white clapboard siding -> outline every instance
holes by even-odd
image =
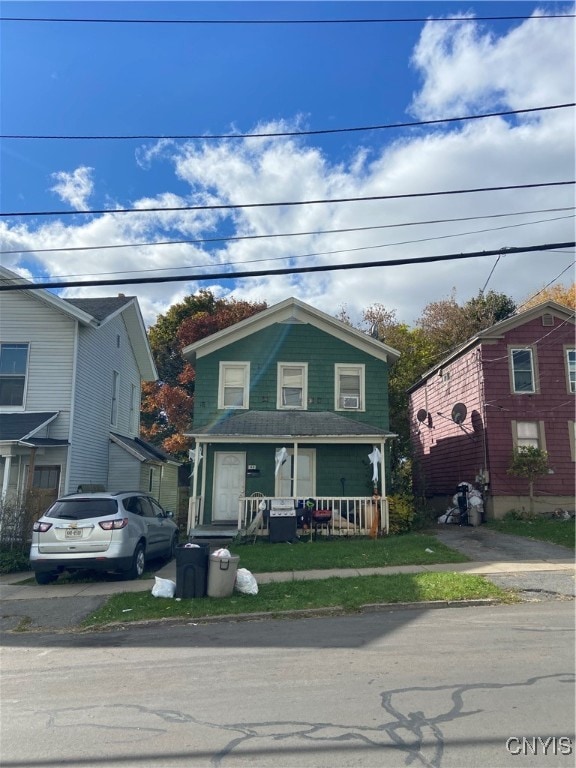
[[[108,486],[109,435],[111,431],[131,437],[137,436],[130,432],[130,400],[133,383],[140,392],[140,375],[122,316],[120,315],[98,328],[79,327],[79,335],[76,389],[74,403],[73,450],[71,458],[69,487],[73,488],[82,483],[96,483]],[[118,422],[114,426],[111,422],[113,370],[119,372]]]
[[[141,464],[140,460],[118,445],[114,443],[110,442],[110,463],[107,487],[110,491],[133,490],[143,490],[140,481]]]
[[[59,417],[50,425],[49,436],[58,439],[69,439],[69,431],[74,363],[74,340],[76,321],[43,302],[26,294],[15,292],[5,292],[0,303],[0,340],[4,343],[29,343],[29,358],[24,407],[26,411],[59,411]]]

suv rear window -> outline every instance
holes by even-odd
[[[45,516],[51,518],[56,518],[74,520],[79,520],[96,517],[108,517],[115,514],[118,509],[117,501],[113,499],[101,498],[96,499],[81,499],[61,500],[56,502],[48,511]]]

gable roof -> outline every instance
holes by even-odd
[[[396,436],[395,434],[381,428],[338,415],[329,411],[316,412],[304,411],[249,411],[229,416],[186,434],[195,437],[207,436],[210,440],[242,439],[245,443],[248,437],[257,442],[278,441],[296,438],[302,443],[308,438],[321,443],[323,438],[336,443],[338,438],[346,438],[347,443],[357,437],[361,442],[370,442]]]
[[[523,312],[514,315],[501,321],[478,333],[456,348],[433,367],[426,371],[406,392],[410,393],[415,390],[440,369],[465,352],[485,341],[496,341],[503,338],[506,333],[545,314],[551,314],[563,322],[575,323],[575,312],[570,308],[553,301],[546,301]]]
[[[139,438],[131,438],[115,433],[110,433],[111,440],[118,445],[143,462],[151,461],[157,463],[170,463],[179,465],[183,462],[180,462],[158,447],[146,442]]]
[[[137,297],[127,297],[121,294],[117,297],[74,298],[65,298],[64,301],[94,317],[100,322],[108,319]]]
[[[67,315],[85,327],[99,328],[117,315],[122,314],[142,378],[146,381],[155,381],[158,376],[150,348],[144,324],[136,297],[127,297],[121,294],[116,297],[74,298],[64,299],[44,289],[35,289],[31,282],[0,265],[0,282],[23,286],[21,291],[27,291],[28,295]]]
[[[298,323],[311,325],[381,360],[392,362],[399,358],[400,352],[374,338],[319,310],[297,299],[292,297],[236,324],[187,346],[181,352],[190,362],[218,350],[276,323]]]

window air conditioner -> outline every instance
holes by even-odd
[[[344,396],[342,399],[342,407],[346,409],[359,409],[359,396]]]

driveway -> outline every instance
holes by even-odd
[[[573,599],[576,595],[576,582],[574,573],[563,570],[527,570],[528,566],[542,563],[563,565],[574,563],[574,552],[568,548],[550,543],[493,531],[485,527],[474,527],[445,525],[432,532],[442,543],[465,555],[475,562],[506,563],[508,571],[511,564],[517,564],[518,568],[506,573],[486,574],[487,578],[499,587],[519,591],[525,600],[536,601],[555,599]]]
[[[551,562],[570,563],[574,561],[574,554],[572,550],[559,545],[494,531],[483,526],[476,527],[451,525],[439,525],[437,529],[431,531],[441,542],[465,555],[475,562],[516,562],[520,563],[535,562]]]

